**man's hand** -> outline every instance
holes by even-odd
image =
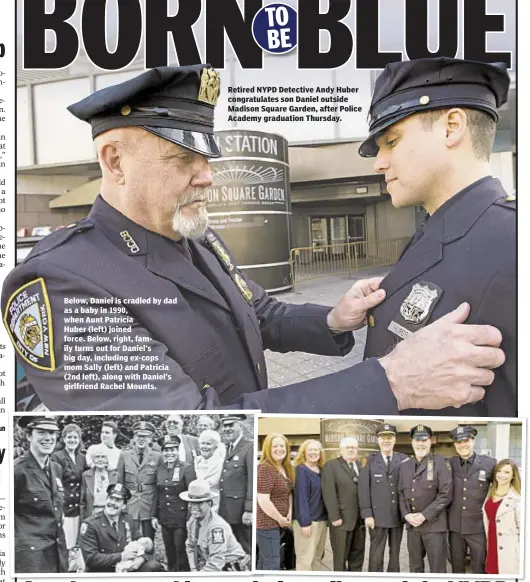
[[[424,515],[421,513],[417,513],[414,515],[414,519],[416,526],[420,526],[424,523],[426,519]]]
[[[327,320],[328,326],[332,332],[343,332],[356,330],[366,325],[366,315],[367,311],[382,302],[385,296],[385,291],[378,289],[383,279],[382,277],[374,278],[357,281],[341,299],[337,305],[328,313]]]
[[[300,530],[302,535],[307,538],[311,537],[312,529],[310,524],[309,526],[301,527]]]
[[[483,399],[485,391],[482,387],[491,385],[494,379],[494,374],[491,370],[502,365],[506,359],[503,352],[499,347],[503,337],[497,328],[486,325],[464,325],[470,311],[470,306],[465,302],[455,310],[417,332],[397,345],[393,351],[379,360],[385,371],[397,401],[399,410],[411,408],[425,408],[431,410],[436,410],[451,406],[457,408],[465,404],[476,402]]]
[[[136,558],[137,556],[138,550],[134,548],[128,547],[126,547],[121,554],[121,557],[122,561],[132,560]]]
[[[411,513],[404,515],[405,522],[406,520],[410,525],[415,526],[415,518],[416,514],[412,513]]]
[[[286,518],[287,517],[281,516],[281,518],[278,522],[280,527],[282,528],[286,528],[290,526],[291,525],[291,521]]]
[[[158,518],[154,517],[152,519],[151,517],[151,522],[152,526],[155,531],[158,530],[159,526]]]
[[[332,525],[335,527],[339,527],[342,526],[343,522],[343,520],[341,519],[337,519],[339,520],[332,521]]]
[[[251,526],[252,524],[252,514],[251,512],[247,512],[245,511],[242,516],[242,523],[247,526]]]
[[[367,517],[369,518],[365,518],[365,526],[368,528],[373,530],[375,527],[375,519],[372,517]]]

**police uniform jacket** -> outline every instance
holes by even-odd
[[[219,484],[220,499],[219,504],[219,515],[230,524],[237,524],[242,522],[243,512],[253,512],[253,444],[242,437],[232,451],[225,456],[223,467]]]
[[[195,518],[191,517],[187,524],[186,550],[190,568],[205,572],[222,571],[226,565],[245,558],[246,554],[235,537],[229,524],[212,510],[209,516],[198,522]]]
[[[75,463],[65,449],[52,453],[51,458],[59,463],[62,468],[62,482],[64,489],[64,513],[65,517],[76,517],[80,515],[81,482],[82,478],[82,474],[88,467],[86,461],[85,455],[78,452],[75,455]]]
[[[134,445],[131,449],[122,451],[118,464],[118,482],[123,483],[130,491],[133,497],[128,501],[127,510],[131,517],[142,520],[151,518],[151,513],[153,498],[155,494],[157,481],[157,471],[162,458],[161,453],[154,451],[148,447],[146,447],[142,463],[140,464],[138,453]]]
[[[171,528],[179,527],[184,528],[188,517],[188,503],[179,497],[180,493],[187,490],[190,482],[196,479],[195,472],[191,465],[184,464],[177,460],[174,464],[169,467],[161,460],[157,472],[156,482],[151,509],[151,516],[157,518],[160,525]]]
[[[113,527],[105,514],[102,512],[86,519],[81,526],[80,530],[79,543],[88,572],[113,572],[117,563],[121,561],[121,554],[128,543],[142,537],[140,532],[132,517],[125,512],[121,513],[118,520],[118,531]]]
[[[441,455],[435,453],[431,453],[423,458],[417,469],[415,458],[410,458],[401,464],[399,471],[399,492],[400,510],[403,517],[410,513],[422,513],[427,520],[421,525],[413,529],[423,533],[443,532],[447,531],[447,515],[446,510],[452,498],[452,476],[451,467],[448,460]],[[407,523],[408,528],[413,527]]]
[[[80,503],[81,519],[85,519],[91,516],[94,508],[95,490],[95,480],[96,468],[92,467],[83,473],[81,484],[81,499]],[[111,470],[107,469],[107,473],[109,484],[116,484],[118,481],[118,474],[117,470]]]
[[[483,533],[482,506],[486,498],[491,483],[493,479],[493,471],[497,460],[487,456],[475,454],[472,466],[464,470],[461,465],[460,457],[456,456],[449,459],[452,468],[453,482],[453,498],[448,510],[448,520],[449,530],[463,534]]]
[[[330,308],[318,305],[289,305],[269,296],[234,267],[230,271],[224,261],[233,262],[225,251],[218,256],[204,236],[177,243],[137,225],[98,197],[88,218],[71,227],[54,232],[41,241],[24,261],[13,270],[4,282],[2,300],[5,323],[15,344],[18,358],[42,402],[51,410],[184,410],[222,407],[260,409],[264,412],[343,412],[346,408],[359,413],[397,414],[397,406],[383,368],[377,360],[369,360],[351,369],[334,373],[332,389],[330,377],[309,380],[278,391],[267,391],[267,374],[264,356],[265,349],[282,352],[299,351],[325,355],[345,355],[353,347],[353,334],[332,335],[325,321]],[[112,345],[119,347],[124,336],[130,337],[136,351],[121,354],[143,366],[156,364],[157,370],[143,373],[156,374],[156,380],[129,381],[134,385],[156,385],[156,389],[106,389],[101,384],[115,385],[115,381],[101,382],[98,390],[64,390],[65,383],[75,385],[78,380],[66,378],[64,343],[74,344],[82,339],[104,358]],[[97,317],[123,318],[121,325],[104,320],[106,333],[90,333],[87,325],[74,320],[88,317],[87,310],[95,307],[94,301],[100,301],[108,313]],[[37,308],[42,316],[40,324],[35,317]],[[110,309],[125,309],[124,313],[112,313]],[[240,274],[239,286],[231,277]],[[189,255],[185,252],[184,243],[189,245]],[[84,353],[75,351],[78,360]],[[89,365],[81,360],[75,364]]]
[[[343,458],[338,458],[327,461],[321,471],[321,480],[323,500],[328,514],[328,521],[331,523],[342,518],[343,524],[336,529],[348,531],[352,531],[360,518],[360,513],[358,495],[358,485],[359,479],[357,475]],[[362,471],[359,463],[355,461],[359,473]]]
[[[49,478],[34,457],[31,452],[27,452],[14,467],[14,486],[15,540],[16,562],[28,567],[25,571],[57,572],[57,564],[44,564],[41,551],[57,544],[58,552],[62,566],[61,571],[67,572],[67,560],[64,533],[62,527],[62,521],[64,505],[64,492],[61,479],[62,468],[56,461],[49,459]],[[40,568],[36,571],[32,566],[33,560]]]
[[[516,335],[516,286],[516,220],[515,203],[506,200],[507,196],[498,180],[487,176],[467,187],[445,203],[428,219],[423,229],[423,236],[412,243],[380,285],[386,292],[385,301],[372,311],[368,329],[365,357],[380,357],[390,352],[400,339],[399,334],[413,332],[434,321],[466,302],[472,307],[467,323],[493,325],[502,332],[503,340],[501,347],[506,353],[506,364],[495,370],[495,383],[487,388],[484,400],[477,404],[439,410],[436,415],[465,416],[517,416],[517,405],[515,375]],[[404,414],[427,414],[423,409],[400,411]],[[390,325],[396,333],[389,330]]]
[[[365,466],[362,470],[359,479],[359,501],[362,519],[373,517],[377,527],[388,528],[398,527],[403,523],[399,510],[398,484],[399,470],[402,462],[409,458],[405,454],[394,451],[391,458],[389,471],[387,472],[386,462],[381,452],[377,452],[370,455]]]

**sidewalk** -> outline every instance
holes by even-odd
[[[363,357],[366,334],[366,327],[362,330],[354,333],[355,339],[355,345],[352,351],[345,357],[335,356],[321,356],[300,352],[291,352],[284,354],[269,351],[265,351],[270,388],[281,386],[303,381],[321,376],[347,368],[361,361]],[[388,266],[355,272],[352,278],[346,275],[329,277],[296,283],[294,291],[282,294],[274,295],[278,300],[295,304],[311,303],[334,306],[353,284],[357,280],[374,277],[385,276],[389,270]]]

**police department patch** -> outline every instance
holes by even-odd
[[[13,293],[7,303],[4,316],[4,321],[12,342],[16,350],[25,361],[37,369],[49,371],[55,371],[55,359],[53,347],[53,333],[51,309],[45,282],[43,278],[39,278],[22,286]]]
[[[224,535],[224,531],[221,527],[217,527],[212,529],[212,544],[221,544],[225,543]]]

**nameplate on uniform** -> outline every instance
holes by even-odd
[[[30,365],[40,370],[55,371],[55,359],[53,345],[53,332],[50,302],[44,279],[38,278],[20,287],[12,294],[7,303],[4,316],[4,322],[12,342],[19,355]]]
[[[433,460],[429,460],[427,464],[427,480],[429,481],[433,481],[434,479],[434,464]]]
[[[400,339],[405,339],[414,333],[430,323],[430,319],[433,311],[444,291],[437,285],[431,282],[421,281],[414,284],[401,305],[398,312],[390,323],[387,329]]]

